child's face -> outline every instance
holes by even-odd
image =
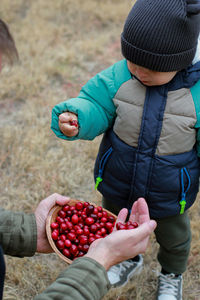
[[[127,61],[127,65],[130,72],[141,81],[144,85],[149,86],[156,86],[165,84],[171,81],[175,75],[176,75],[177,71],[169,72],[159,72],[155,71],[136,65],[129,61]]]

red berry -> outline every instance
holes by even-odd
[[[75,207],[78,211],[83,209],[83,203],[79,202],[77,203],[76,203]]]
[[[94,210],[94,206],[92,205],[88,205],[86,208],[86,213],[88,216],[92,214]]]
[[[74,214],[71,219],[71,220],[73,224],[77,224],[79,220],[78,215]]]
[[[84,244],[83,247],[83,251],[86,252],[89,250],[89,245],[88,244]]]
[[[66,216],[66,212],[62,210],[61,209],[58,213],[58,214],[61,218],[65,218]]]
[[[112,223],[114,223],[115,222],[115,218],[112,216],[108,216],[108,221]]]
[[[78,254],[78,249],[76,245],[72,244],[70,248],[70,253],[75,256]]]
[[[106,217],[102,217],[101,220],[101,222],[106,223],[107,222],[107,218]]]
[[[94,240],[95,242],[95,237],[90,237],[88,240],[89,244],[91,244]]]
[[[117,230],[125,230],[126,229],[126,225],[120,222],[119,221],[116,225]]]
[[[59,226],[60,225],[56,222],[52,222],[54,223],[51,223],[51,228],[53,229],[57,229]]]
[[[96,224],[92,224],[90,227],[90,229],[91,233],[95,233],[97,230],[98,229]]]
[[[101,211],[103,210],[101,206],[98,206],[97,208],[99,212],[103,212]]]
[[[107,222],[106,221],[105,226],[108,231],[111,231],[113,228],[113,224],[111,222]]]
[[[77,120],[71,120],[70,123],[71,127],[72,126],[78,127],[78,123]]]
[[[87,244],[88,241],[87,236],[81,236],[79,240],[80,244],[83,245]]]
[[[76,239],[76,235],[73,233],[71,232],[67,234],[67,238],[71,241],[74,241]]]
[[[58,233],[54,231],[53,231],[51,235],[53,240],[57,240],[58,238]]]
[[[65,244],[64,243],[62,240],[58,240],[56,243],[57,247],[60,249],[64,249]]]
[[[64,231],[68,228],[66,223],[61,223],[60,228],[60,230],[61,228],[63,232]]]
[[[92,225],[94,223],[94,219],[90,217],[87,217],[85,220],[85,224],[90,225]]]
[[[84,233],[83,229],[80,228],[76,230],[76,234],[79,235],[83,234]]]
[[[136,228],[139,226],[137,222],[133,222],[132,225]]]
[[[71,255],[69,250],[65,248],[64,250],[63,248],[63,252],[62,252],[64,256],[68,257],[69,259]]]
[[[66,239],[64,243],[65,243],[65,247],[70,248],[72,244],[70,240],[68,239]]]
[[[91,204],[88,202],[84,202],[83,204],[85,208],[89,205]]]
[[[62,210],[65,212],[69,210],[70,208],[70,206],[68,205],[64,205],[66,206],[63,206]]]

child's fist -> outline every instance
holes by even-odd
[[[76,114],[70,112],[66,112],[59,115],[59,127],[61,131],[65,136],[72,137],[77,135],[79,130],[78,127],[78,119]]]

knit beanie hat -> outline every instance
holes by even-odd
[[[137,0],[130,12],[125,22],[124,28],[121,37],[121,43],[122,53],[125,58],[133,63],[152,70],[163,72],[178,71],[183,69],[190,65],[195,55],[200,28],[200,0]]]

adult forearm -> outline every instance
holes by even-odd
[[[0,243],[3,249],[4,253],[9,255],[21,257],[34,255],[36,250],[37,240],[37,230],[35,218],[34,214],[27,214],[19,212],[13,212],[1,209],[0,210]]]
[[[44,300],[61,299],[72,300],[76,299],[81,300],[100,300],[109,290],[110,286],[105,269],[98,263],[94,260],[90,258],[83,257],[75,260],[65,271],[61,273],[54,283],[49,286],[43,293],[35,297],[34,300]]]

